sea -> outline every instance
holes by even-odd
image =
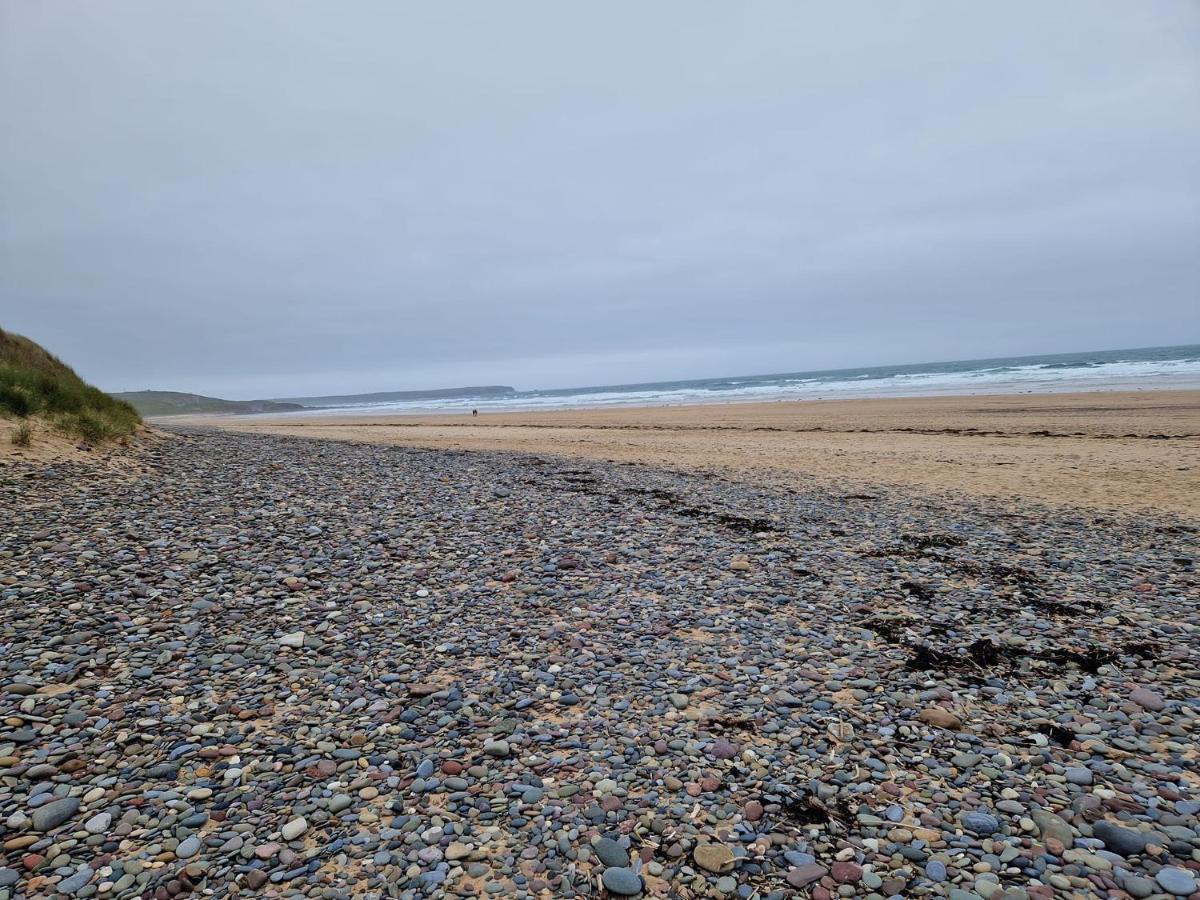
[[[826,399],[1181,388],[1200,388],[1200,345],[1176,346],[894,365],[672,381],[536,390],[516,390],[497,396],[409,399],[399,402],[343,403],[289,415],[372,414],[512,411]]]

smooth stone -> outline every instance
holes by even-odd
[[[977,811],[969,813],[963,817],[962,822],[964,829],[979,836],[990,836],[997,833],[1001,827],[997,818],[987,813]]]
[[[1140,855],[1145,853],[1146,847],[1154,835],[1129,828],[1104,820],[1093,823],[1092,831],[1095,837],[1102,841],[1108,850],[1126,857]]]
[[[737,748],[731,743],[724,740],[719,740],[712,743],[708,749],[709,755],[716,759],[726,760],[734,758],[737,754]]]
[[[602,876],[602,884],[610,893],[622,896],[634,896],[641,893],[643,885],[641,877],[630,868],[613,866],[605,869]]]
[[[1180,867],[1170,866],[1165,866],[1157,872],[1155,879],[1166,892],[1179,896],[1187,896],[1196,891],[1197,885],[1196,878],[1187,870]]]
[[[1094,773],[1089,769],[1085,767],[1068,767],[1064,773],[1066,779],[1069,783],[1081,786],[1085,786],[1092,785],[1094,781]]]
[[[693,850],[693,859],[699,867],[717,874],[724,874],[732,870],[734,863],[734,856],[730,848],[720,843],[710,842],[700,844]]]
[[[1046,809],[1037,809],[1030,812],[1030,817],[1037,827],[1038,835],[1044,839],[1052,838],[1060,842],[1066,847],[1070,847],[1074,839],[1074,833],[1069,823],[1060,816]]]
[[[593,850],[605,866],[612,867],[627,867],[630,862],[630,856],[628,851],[620,846],[617,841],[607,837],[602,837],[591,846]]]
[[[940,728],[955,731],[961,731],[963,725],[961,720],[954,714],[944,707],[934,706],[922,710],[918,715],[918,719],[922,722]]]
[[[1129,695],[1130,700],[1148,710],[1156,712],[1161,710],[1165,707],[1166,703],[1161,694],[1147,688],[1139,686],[1132,690]]]
[[[91,880],[95,873],[93,869],[87,866],[84,866],[72,875],[60,881],[56,887],[57,891],[68,894],[75,894],[84,888]]]
[[[101,834],[107,831],[113,818],[109,812],[100,812],[90,818],[84,825],[84,829],[91,834]]]
[[[78,812],[80,805],[80,800],[76,798],[65,798],[45,804],[33,811],[31,817],[32,826],[35,831],[44,832],[50,831],[69,820]]]
[[[801,889],[823,878],[829,871],[825,866],[815,862],[794,867],[789,870],[786,876],[787,883],[797,889]]]
[[[863,868],[854,862],[846,861],[834,862],[830,869],[830,873],[834,880],[842,884],[853,884],[857,883],[861,880],[863,873]]]
[[[1157,892],[1157,886],[1154,880],[1137,875],[1127,874],[1120,879],[1121,885],[1127,893],[1136,898],[1146,898]]]
[[[285,841],[292,841],[304,834],[308,827],[307,821],[302,817],[298,817],[286,823],[281,830],[281,835]]]

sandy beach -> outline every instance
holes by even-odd
[[[834,480],[860,491],[881,484],[1015,501],[1025,500],[1116,510],[1158,511],[1200,517],[1200,391],[1155,391],[1004,395],[596,409],[479,415],[355,417],[349,416],[198,417],[168,420],[243,431],[434,448],[504,450],[611,461],[646,463],[682,471],[724,471],[753,482],[801,485],[812,478]]]

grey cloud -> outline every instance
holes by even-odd
[[[633,4],[159,3],[0,3],[0,324],[35,336],[106,387],[187,389],[238,397],[504,382],[526,387],[687,377],[1200,340],[1200,12],[1192,2],[1011,4]]]

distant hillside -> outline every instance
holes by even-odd
[[[30,339],[0,329],[0,417],[19,420],[11,438],[14,443],[29,443],[30,419],[40,419],[54,430],[93,443],[130,434],[136,430],[141,421],[134,407],[86,383],[68,366]]]
[[[150,417],[189,414],[245,414],[291,412],[312,408],[416,400],[470,398],[491,398],[514,394],[516,389],[506,386],[480,386],[418,391],[401,391],[361,394],[263,400],[234,401],[188,393],[150,390],[119,393],[114,396],[131,404],[141,415]]]
[[[381,403],[414,400],[476,398],[484,399],[506,396],[516,393],[514,387],[494,385],[490,386],[475,386],[417,391],[398,391],[367,393],[362,394],[283,398],[280,402],[288,402],[300,404],[305,407],[339,406],[370,403]]]
[[[304,410],[301,404],[266,400],[234,401],[181,392],[144,390],[113,395],[129,403],[143,416],[160,416],[213,413],[236,414],[271,413]]]

